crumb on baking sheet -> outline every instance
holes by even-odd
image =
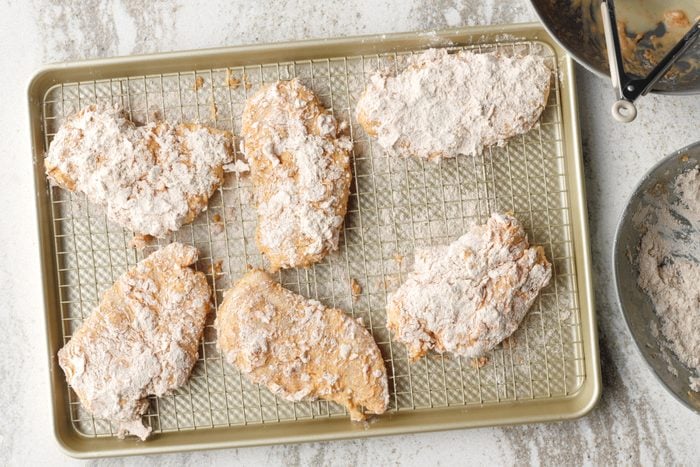
[[[403,262],[404,256],[399,253],[400,252],[395,252],[393,257],[397,265],[401,266]]]
[[[488,364],[489,360],[487,357],[483,356],[482,357],[476,358],[470,360],[470,366],[475,369],[478,369],[483,367],[487,364]]]
[[[510,350],[516,347],[517,345],[517,338],[513,335],[511,335],[511,336],[507,338],[502,342],[502,346],[504,350]]]
[[[151,121],[159,121],[164,120],[163,115],[160,109],[156,108],[151,108],[148,113],[148,115]]]
[[[217,120],[218,112],[218,108],[215,102],[212,100],[210,107],[210,115],[212,120],[215,121]]]
[[[232,70],[228,69],[226,71],[226,82],[229,88],[235,89],[239,87],[241,83],[241,81],[233,76]]]
[[[220,259],[211,264],[211,272],[212,276],[216,277],[222,275],[223,273],[223,260]]]
[[[247,74],[243,73],[242,77],[245,90],[250,90],[252,86],[252,85],[248,80]]]
[[[210,231],[212,235],[217,236],[217,237],[224,233],[225,227],[222,216],[218,213],[214,213],[211,217]]]
[[[209,226],[211,234],[216,237],[218,237],[224,233],[225,229],[225,224],[221,215],[215,212],[210,219],[211,221]]]
[[[359,297],[362,293],[362,287],[358,281],[354,278],[351,278],[350,285],[351,289],[351,293],[353,301],[357,301]]]
[[[376,283],[377,288],[383,289],[387,292],[393,291],[399,286],[400,282],[400,276],[397,274],[388,274],[383,277],[377,278]]]
[[[130,241],[129,246],[133,248],[138,250],[142,250],[151,244],[155,239],[155,237],[148,235],[134,235]]]
[[[197,91],[203,87],[204,83],[205,82],[203,77],[201,76],[197,76],[194,83],[194,90]]]

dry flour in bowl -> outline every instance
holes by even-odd
[[[643,232],[638,259],[640,274],[637,282],[651,300],[660,322],[662,345],[673,351],[681,362],[685,364],[694,375],[690,377],[690,386],[693,391],[700,391],[700,168],[696,167],[677,176],[671,184],[672,192],[667,192],[660,186],[651,203],[643,205],[634,215],[633,222]]]

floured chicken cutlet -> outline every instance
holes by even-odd
[[[46,171],[50,182],[70,191],[84,193],[89,201],[104,206],[109,220],[142,236],[163,237],[190,222],[207,207],[208,199],[221,184],[224,176],[223,166],[233,160],[232,137],[228,132],[189,123],[174,125],[164,121],[137,126],[118,108],[99,109],[96,105],[90,105],[67,119],[59,129],[52,142],[45,160]]]
[[[312,92],[295,79],[264,86],[247,100],[242,118],[245,154],[250,166],[258,219],[256,238],[257,246],[270,262],[270,269],[273,273],[280,268],[305,267],[320,261],[328,252],[337,249],[340,231],[346,211],[351,180],[350,155],[352,144],[349,138],[343,135],[334,117],[321,104]]]
[[[189,266],[195,262],[198,254],[196,248],[177,243],[173,243],[153,253],[119,278],[104,294],[97,310],[88,317],[64,347],[58,353],[58,360],[66,375],[68,382],[78,396],[84,408],[97,418],[107,419],[118,427],[118,435],[133,434],[145,441],[152,429],[143,425],[141,417],[148,409],[147,395],[161,396],[169,391],[185,384],[198,357],[198,346],[210,306],[210,290],[203,273],[193,271]]]
[[[449,352],[469,358],[478,358],[496,346],[515,331],[540,291],[551,279],[551,265],[545,257],[542,247],[529,247],[527,236],[517,219],[508,215],[493,214],[486,224],[474,226],[465,234],[450,245],[418,249],[415,254],[414,269],[397,291],[389,296],[387,308],[387,326],[396,340],[406,345],[410,360],[415,361],[432,349],[440,353]]]
[[[365,416],[360,407],[364,407],[368,413],[380,414],[386,411],[389,399],[387,375],[382,355],[369,332],[341,310],[329,308],[314,300],[307,299],[284,288],[263,271],[253,270],[240,279],[226,294],[217,314],[216,326],[218,335],[218,345],[227,361],[235,366],[253,382],[264,386],[278,396],[291,401],[322,399],[338,403],[346,407],[353,420],[363,420]]]
[[[533,55],[511,57],[496,53],[474,53],[466,51],[450,54],[445,49],[430,49],[422,54],[408,58],[408,67],[402,73],[378,72],[371,76],[367,87],[356,106],[356,118],[369,135],[376,138],[380,146],[390,154],[404,157],[413,156],[433,161],[459,155],[480,155],[485,147],[505,144],[507,139],[530,130],[538,121],[545,107],[550,89],[551,71],[541,56]]]

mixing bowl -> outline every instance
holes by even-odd
[[[689,384],[690,370],[669,350],[662,348],[658,338],[652,328],[661,329],[658,317],[654,311],[653,304],[645,292],[638,287],[637,283],[639,272],[637,261],[638,247],[643,233],[635,226],[632,218],[641,207],[648,203],[648,193],[673,193],[672,184],[677,175],[700,164],[700,141],[666,157],[653,167],[643,178],[631,197],[618,225],[613,251],[613,268],[619,306],[636,344],[644,359],[657,377],[674,396],[690,408],[700,412],[700,393],[691,391]]]
[[[580,63],[600,76],[610,79],[604,33],[600,8],[601,0],[531,0],[532,5],[544,26],[557,41]],[[694,46],[685,56],[679,73],[669,73],[655,84],[652,92],[670,94],[691,94],[700,93],[700,46]],[[631,8],[645,10],[636,12],[635,17],[660,18],[664,10],[670,8],[684,8],[690,5],[693,9],[688,14],[695,14],[697,6],[694,0],[657,0],[651,1],[627,0]],[[652,36],[660,37],[664,34],[663,25],[649,30],[646,35],[654,43]],[[644,51],[641,47],[646,41],[641,41],[639,53],[643,57]],[[617,0],[616,4],[621,7],[625,0]]]

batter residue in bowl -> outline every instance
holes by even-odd
[[[661,345],[667,347],[691,370],[690,386],[693,391],[700,391],[700,168],[696,167],[676,177],[671,186],[671,193],[667,193],[662,185],[652,194],[653,202],[640,208],[635,214],[634,222],[643,232],[638,259],[640,272],[638,283],[652,301],[660,321],[660,330],[664,340]]]
[[[639,77],[645,77],[653,68],[682,38],[689,30],[692,24],[700,15],[700,3],[696,0],[616,0],[615,4],[617,24],[623,61],[626,72]],[[600,0],[571,0],[571,7],[580,12],[584,31],[590,31],[597,39],[602,40],[603,32],[602,16],[599,11]],[[678,79],[698,69],[698,65],[696,55],[690,54],[681,59],[666,75],[669,79]],[[604,44],[594,41],[594,45],[604,55]]]
[[[700,15],[700,5],[694,0],[692,2],[676,0],[676,2],[639,0],[625,0],[616,2],[618,13],[617,25],[622,53],[626,71],[639,76],[646,76],[683,37],[690,29],[696,17]],[[694,59],[688,56],[685,64],[674,67],[669,71],[667,76],[671,78],[687,72],[690,68],[697,67],[698,63],[690,63]]]

